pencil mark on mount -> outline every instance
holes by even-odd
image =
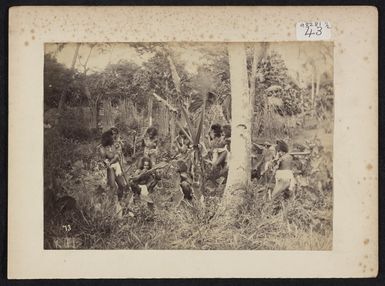
[[[333,44],[326,42],[218,43],[58,43],[45,45],[44,62],[44,192],[44,249],[179,249],[328,250],[332,249],[333,225],[333,121],[334,115]],[[367,164],[366,169],[371,170],[374,166]]]

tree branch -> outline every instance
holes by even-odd
[[[166,100],[161,97],[155,93],[152,93],[152,94],[158,102],[162,103],[164,105],[171,111],[177,113],[177,109],[166,101]]]

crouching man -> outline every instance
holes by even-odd
[[[136,198],[147,202],[149,208],[153,210],[154,203],[149,194],[153,192],[155,187],[161,178],[156,174],[155,170],[151,173],[152,165],[152,161],[147,157],[142,157],[138,163],[138,168],[135,172],[134,176],[130,185],[131,189],[136,197]]]
[[[277,169],[275,175],[275,186],[272,192],[272,200],[276,197],[282,192],[288,190],[293,192],[295,185],[295,180],[294,175],[292,169],[292,165],[293,157],[288,152],[288,146],[283,140],[278,140],[276,147],[277,152],[276,155]]]
[[[183,195],[183,198],[188,201],[192,201],[193,197],[193,180],[191,175],[188,170],[188,167],[186,163],[182,161],[177,161],[177,172],[179,175],[179,182],[180,190]]]

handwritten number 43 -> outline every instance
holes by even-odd
[[[318,36],[322,35],[322,27],[314,27],[314,28],[318,28],[317,29],[315,32],[312,27],[307,27],[305,34],[305,36],[308,36],[309,38],[313,35],[317,35]]]

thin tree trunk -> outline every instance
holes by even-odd
[[[170,55],[168,53],[167,58],[169,62],[171,73],[172,78],[175,88],[177,92],[177,95],[180,96],[181,94],[181,87],[180,78],[178,74],[174,63]]]
[[[169,109],[167,109],[169,121],[169,125],[170,139],[171,145],[173,144],[175,137],[175,123],[176,125],[175,119],[175,115],[173,111]],[[167,105],[169,105],[168,101],[170,100],[167,100]]]
[[[136,152],[136,143],[137,139],[136,141],[137,137],[137,136],[138,135],[134,134],[133,143],[133,156],[135,156]]]
[[[316,85],[315,95],[316,99],[319,94],[320,85],[321,75],[320,73],[317,73],[316,84]]]
[[[175,124],[175,114],[171,113],[170,116],[170,140],[172,145],[174,141],[176,136],[175,131],[176,127],[175,129],[176,122]]]
[[[59,114],[61,115],[65,108],[66,99],[67,91],[68,87],[62,91],[59,102],[58,107]],[[76,60],[78,56],[79,49],[81,44],[79,42],[76,46],[74,54],[72,61],[71,68],[71,73],[73,73],[74,72]]]
[[[103,125],[97,123],[100,122],[100,118],[102,117],[102,111],[101,113],[102,109],[104,112],[103,107],[103,103],[101,102],[100,101],[97,105],[97,111],[96,109],[97,115],[96,123],[98,130],[98,131],[102,132],[103,130]]]
[[[169,123],[168,112],[167,108],[163,105],[162,104],[158,104],[157,107],[157,121],[159,117],[159,121],[160,131],[163,136],[167,136],[169,133]]]
[[[98,119],[97,121],[98,116],[98,112],[97,103],[92,103],[94,104],[90,104],[91,119],[90,122],[90,129],[97,129],[98,125]]]
[[[164,120],[165,128],[164,126],[165,134],[165,135],[167,134],[168,135],[170,131],[170,113],[167,108],[166,109],[163,105],[162,108],[164,111]]]
[[[258,64],[262,59],[265,56],[267,48],[267,43],[258,43],[254,45],[253,50],[253,58],[251,75],[250,82],[250,87],[251,103],[253,107],[253,111],[254,110],[256,101],[256,86],[257,68]]]
[[[255,108],[256,98],[256,79],[257,67],[259,59],[258,60],[260,52],[259,51],[260,47],[256,46],[259,44],[255,44],[253,50],[253,58],[251,75],[250,80],[250,93],[252,108],[253,112]]]
[[[315,90],[315,73],[313,69],[312,73],[311,84],[311,105],[310,105],[312,109],[312,111],[311,111],[314,116],[314,106]]]
[[[256,98],[257,90],[256,86],[257,72],[257,67],[259,62],[265,57],[267,49],[267,43],[258,43],[254,45],[253,50],[253,58],[251,75],[250,82],[250,93],[252,109],[252,125],[254,125],[256,121],[256,117],[255,112],[256,108]],[[264,116],[260,112],[259,116]],[[258,126],[258,130],[259,132],[259,128]],[[259,99],[262,100],[264,99]]]
[[[83,84],[84,92],[88,100],[89,105],[91,114],[90,129],[97,129],[98,127],[98,105],[99,101],[93,99],[89,89],[88,86],[84,80]],[[104,112],[106,112],[105,108],[104,107]]]
[[[174,104],[181,96],[181,87],[180,78],[178,74],[174,63],[169,53],[167,56],[170,66],[172,78],[175,88],[177,92],[177,100],[173,99],[171,99],[171,104],[174,105]],[[171,144],[173,144],[175,137],[175,115],[174,113],[170,113],[170,136]]]
[[[111,99],[107,99],[102,101],[104,106],[104,120],[105,124],[104,124],[106,128],[107,129],[111,128],[114,124],[113,119],[113,113],[112,108]],[[98,119],[97,122],[98,124],[100,121],[100,119]]]
[[[148,125],[151,126],[153,125],[153,98],[150,94],[148,102]]]
[[[124,117],[126,121],[129,121],[130,119],[130,115],[133,119],[134,117],[134,116],[130,111],[130,103],[128,99],[126,97],[124,100]]]
[[[316,103],[318,99],[319,95],[320,83],[321,77],[321,73],[318,72],[316,78],[316,79],[315,96],[313,106],[315,113],[316,114],[317,114],[316,110],[317,106]]]
[[[248,79],[245,46],[241,43],[235,43],[228,46],[229,59],[232,102],[232,114],[231,127],[232,131],[231,154],[229,164],[229,172],[227,182],[221,207],[221,211],[225,218],[226,224],[233,224],[240,209],[244,201],[244,196],[249,186],[250,182],[251,156],[250,158],[251,144],[251,119],[252,109],[250,103],[250,96],[248,84]]]

